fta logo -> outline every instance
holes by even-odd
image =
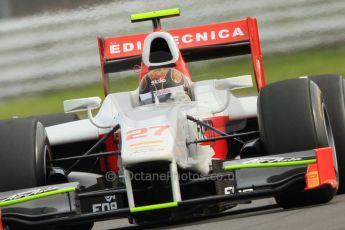
[[[105,201],[104,203],[100,203],[94,204],[92,206],[92,212],[96,213],[97,212],[102,212],[107,211],[114,210],[118,209],[118,206],[116,200],[116,196],[114,195],[110,196],[105,196]]]

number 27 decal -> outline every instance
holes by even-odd
[[[156,126],[153,126],[145,128],[134,129],[127,132],[126,139],[127,140],[131,140],[141,138],[145,138],[149,136],[161,136],[163,132],[167,130],[169,127],[169,125],[160,125]]]

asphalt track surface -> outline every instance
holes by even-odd
[[[164,229],[195,230],[216,230],[220,229],[237,230],[345,230],[345,195],[338,195],[331,202],[323,205],[313,206],[295,209],[285,210],[276,205],[274,199],[267,199],[254,202],[250,204],[244,204],[227,212],[205,218],[192,219],[171,223],[152,226],[148,226],[147,229]],[[100,222],[95,224],[94,230],[127,230],[142,229],[137,226],[128,224],[127,219],[116,220]]]

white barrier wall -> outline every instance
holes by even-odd
[[[163,28],[183,27],[244,18],[250,16],[258,18],[263,53],[295,51],[323,45],[329,43],[345,43],[345,0],[290,0],[286,1],[274,0],[212,0],[191,0],[185,1],[167,0],[117,0],[112,3],[100,5],[95,7],[54,13],[47,13],[28,17],[0,21],[0,98],[17,96],[23,93],[30,93],[92,83],[100,81],[100,72],[96,36],[122,35],[147,31],[151,28],[151,22],[146,22],[131,24],[128,16],[133,13],[173,7],[181,7],[181,18],[163,19]]]

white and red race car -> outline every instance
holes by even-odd
[[[98,39],[105,98],[103,102],[97,97],[69,100],[64,102],[65,113],[88,111],[88,118],[79,120],[71,115],[52,115],[21,119],[13,119],[0,122],[0,206],[0,223],[13,229],[25,227],[36,229],[54,225],[63,229],[77,226],[89,230],[95,221],[117,218],[128,218],[132,222],[139,224],[165,219],[174,219],[227,210],[244,201],[269,197],[275,197],[278,204],[286,208],[331,201],[337,191],[344,192],[344,156],[345,145],[341,139],[345,130],[344,87],[345,83],[341,77],[334,75],[307,77],[278,82],[266,86],[256,19],[248,18],[241,20],[165,31],[161,29],[160,19],[179,15],[179,8],[132,15],[132,22],[152,20],[154,29],[152,33]],[[186,62],[198,61],[245,54],[251,54],[258,96],[235,96],[231,90],[254,86],[250,75],[200,81],[193,81]],[[133,69],[140,65],[139,87],[129,92],[109,92],[109,74]],[[93,117],[92,110],[99,108],[98,114]]]

